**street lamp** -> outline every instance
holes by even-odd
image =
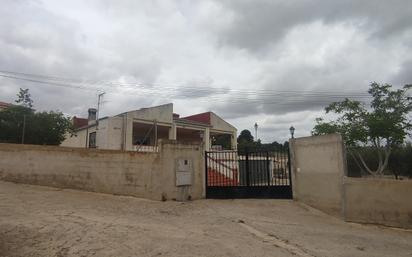
[[[295,129],[292,125],[289,129],[291,136],[291,138],[294,138],[294,135]]]
[[[257,135],[258,124],[256,123],[254,124],[255,132],[255,140],[257,141],[258,140]]]

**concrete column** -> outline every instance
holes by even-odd
[[[203,141],[205,148],[206,151],[209,151],[211,147],[210,140],[210,129],[208,128],[206,128],[204,132],[203,139]]]
[[[233,150],[237,150],[237,132],[233,132],[231,136],[231,149]]]
[[[126,151],[130,151],[133,150],[133,118],[128,116],[126,116],[126,121],[125,138],[125,149]]]
[[[126,113],[122,115],[122,122],[121,139],[121,143],[120,147],[122,151],[125,151],[126,149],[126,126],[127,122],[126,117],[127,117],[127,113]]]
[[[172,125],[170,129],[169,130],[169,140],[176,140],[177,138],[177,131],[176,124],[174,123],[172,123]]]

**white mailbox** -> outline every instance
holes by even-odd
[[[181,158],[176,160],[176,186],[187,186],[192,184],[192,179],[193,165],[191,160],[189,159]]]

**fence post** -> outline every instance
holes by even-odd
[[[205,151],[205,159],[204,157],[205,163],[205,198],[207,198],[207,194],[208,180],[208,153],[209,152]]]
[[[292,189],[292,181],[291,166],[290,150],[290,145],[288,148],[287,146],[288,162],[288,170],[289,184]]]
[[[270,186],[271,182],[270,184],[271,179],[270,174],[270,165],[269,156],[269,152],[266,152],[266,158],[267,170],[266,174],[267,172],[267,178],[268,186]]]
[[[247,146],[245,149],[245,158],[246,174],[246,185],[249,186],[250,184],[249,171],[250,173],[249,164],[249,154]]]

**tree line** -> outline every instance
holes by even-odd
[[[271,143],[262,143],[260,139],[256,140],[256,142],[254,138],[249,130],[245,129],[246,130],[242,130],[237,139],[238,146],[237,146],[239,151],[254,150],[258,149],[264,151],[277,151],[281,149],[286,148],[289,146],[289,142],[285,141],[284,143],[280,143],[276,141],[274,141]]]
[[[251,130],[243,129],[237,138],[237,148],[239,151],[243,151],[247,150],[251,151],[255,150],[270,151],[275,151],[288,148],[290,142],[286,141],[282,143],[275,141],[271,143],[262,143],[260,139],[255,140],[250,131]],[[231,139],[229,135],[218,135],[212,137],[212,145],[217,146],[221,146],[223,150],[228,150],[232,149],[231,143]]]

